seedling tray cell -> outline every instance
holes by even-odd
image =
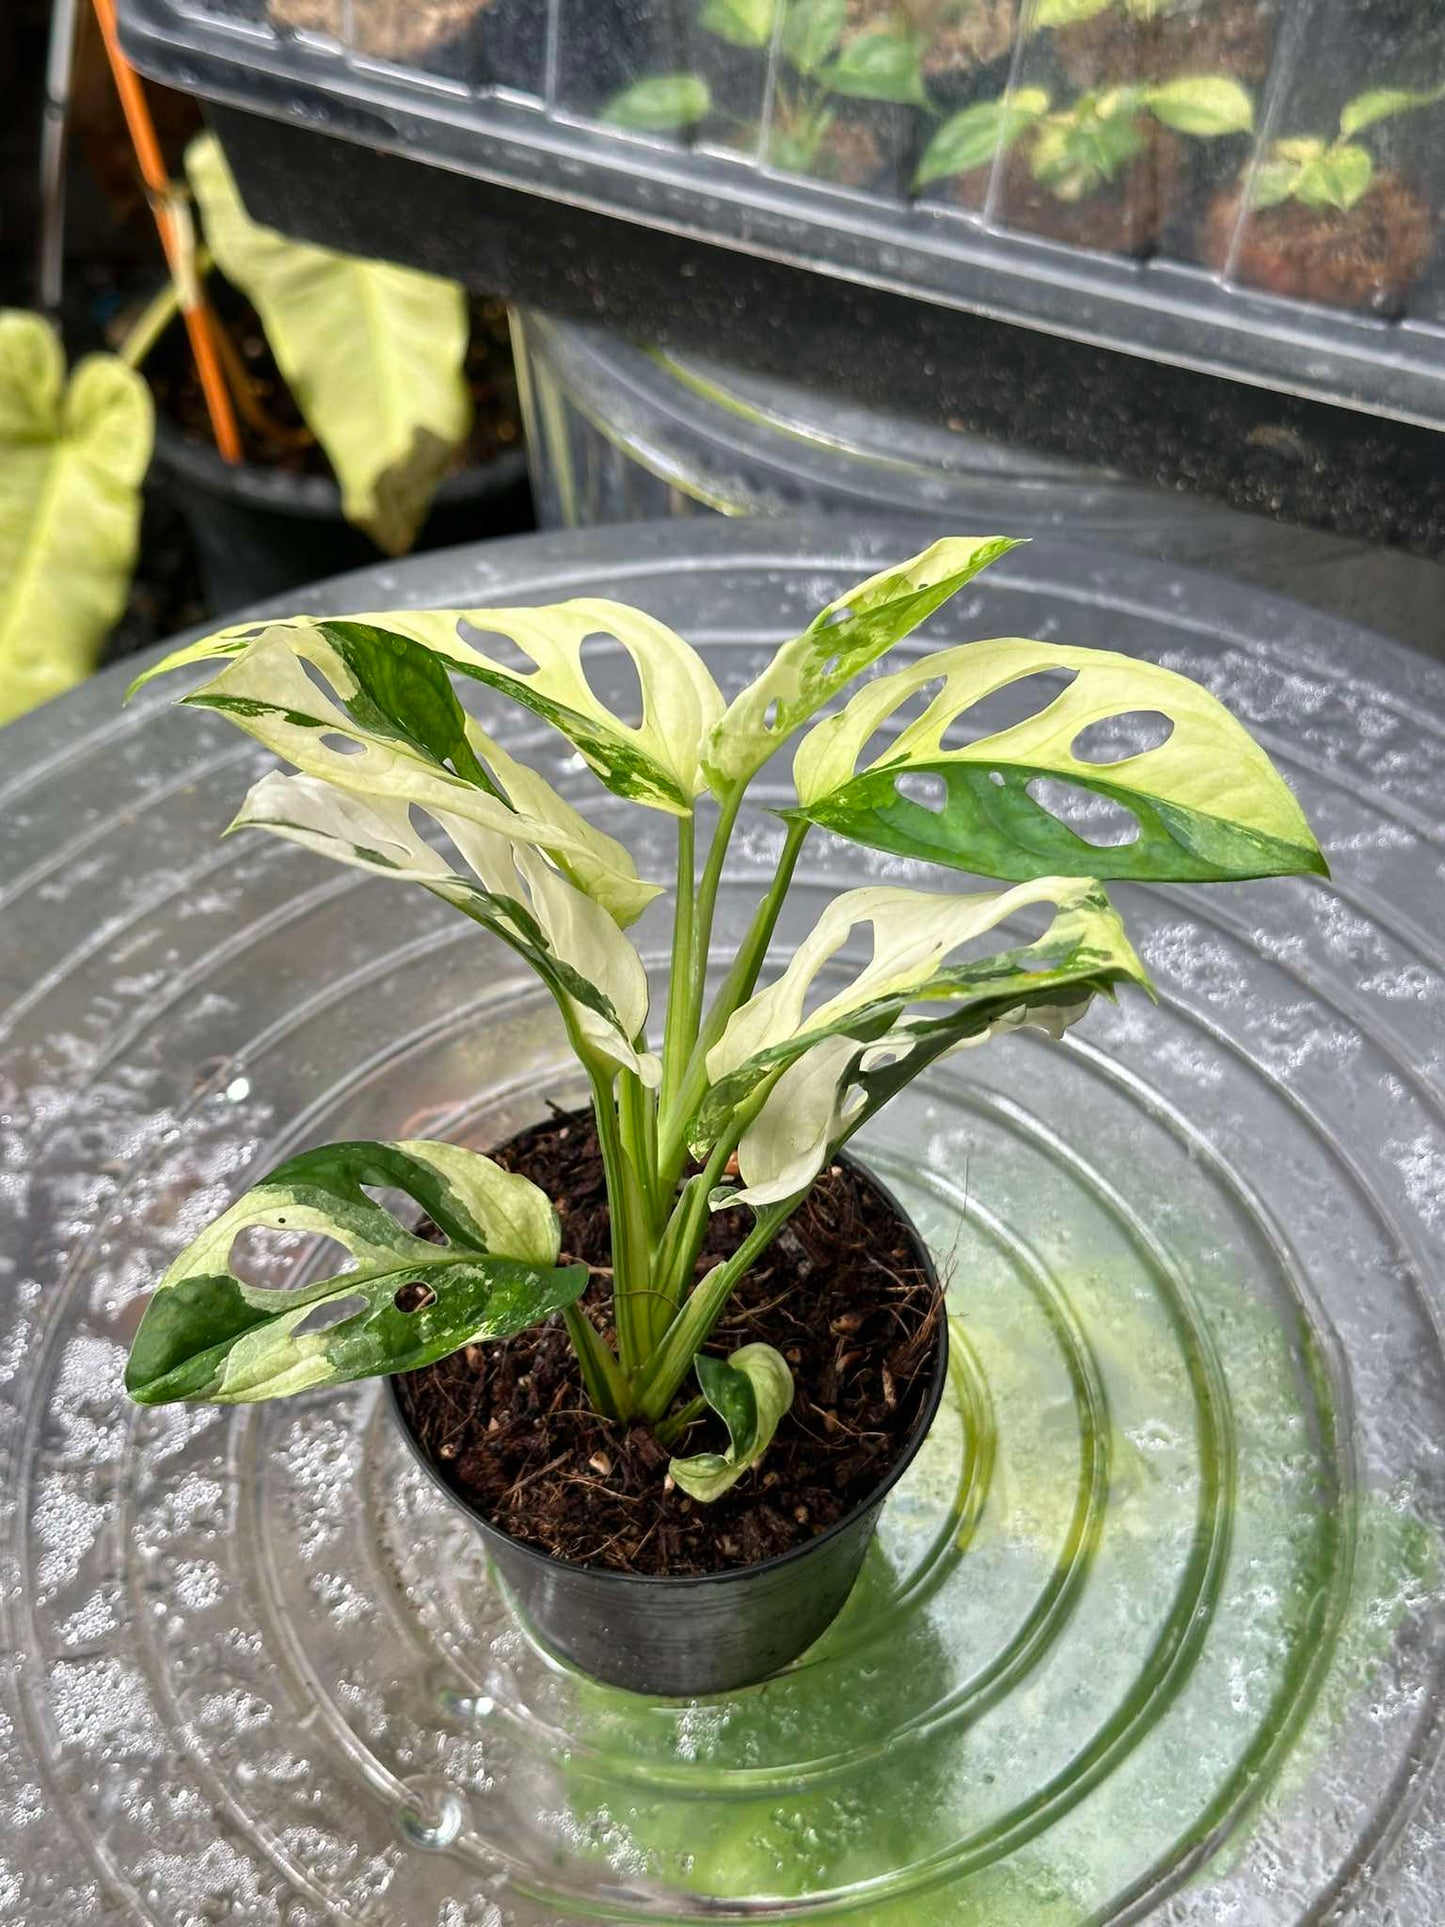
[[[977,0],[553,0],[433,0],[415,9],[366,0],[122,0],[123,41],[144,71],[206,97],[618,218],[620,250],[636,223],[1119,350],[1430,426],[1445,426],[1445,313],[1436,258],[1444,179],[1445,25],[1433,8],[1391,0]]]

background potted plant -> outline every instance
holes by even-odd
[[[1151,85],[1123,85],[1086,93],[1066,106],[1055,107],[1043,88],[1019,88],[960,111],[942,124],[924,152],[915,183],[920,189],[947,178],[966,207],[983,208],[996,162],[1003,168],[993,211],[1004,223],[1076,245],[1112,252],[1144,255],[1153,247],[1174,195],[1181,167],[1175,134],[1213,139],[1251,130],[1253,103],[1241,85],[1225,76],[1190,75]]]
[[[57,329],[37,314],[0,310],[0,725],[79,681],[92,670],[106,637],[125,605],[139,537],[142,481],[152,452],[152,406],[144,381],[118,357],[98,354],[85,357],[67,378],[64,350]]]
[[[1369,128],[1445,98],[1445,86],[1424,90],[1376,88],[1358,95],[1341,110],[1337,137],[1293,136],[1273,141],[1238,183],[1217,196],[1206,214],[1200,248],[1205,262],[1242,282],[1272,293],[1394,314],[1430,259],[1435,244],[1435,218],[1429,206],[1396,171],[1381,168],[1358,136]]]
[[[220,670],[182,700],[221,713],[297,769],[261,778],[237,818],[384,877],[419,882],[524,956],[550,991],[592,1101],[483,1154],[446,1143],[342,1143],[292,1157],[194,1239],[158,1283],[136,1336],[125,1381],[136,1400],[245,1402],[364,1377],[405,1374],[395,1403],[413,1448],[473,1517],[505,1579],[548,1645],[600,1677],[643,1690],[693,1694],[762,1678],[810,1643],[847,1597],[883,1494],[917,1448],[939,1389],[947,1334],[927,1256],[885,1192],[839,1153],[866,1121],[939,1056],[1029,1024],[1058,1037],[1099,993],[1147,981],[1101,878],[1220,880],[1325,869],[1300,809],[1264,754],[1215,698],[1176,673],[1123,656],[1007,637],[923,654],[861,686],[835,715],[817,713],[1013,543],[955,537],[861,584],[824,610],[729,704],[695,651],[652,617],[612,602],[244,624],[203,639],[148,673],[219,659]],[[462,709],[452,677],[508,696],[560,731],[611,793],[676,820],[677,862],[662,1037],[648,1037],[648,976],[626,930],[663,887]],[[888,883],[837,897],[771,983],[757,987],[804,842],[817,827],[875,848],[1003,880],[1006,889],[958,895]],[[803,728],[774,879],[709,999],[714,909],[738,815],[752,780]],[[336,1239],[354,1265],[289,1291],[246,1280],[234,1267],[232,1244],[255,1227]],[[845,1427],[807,1442],[796,1408],[828,1375],[876,1377],[879,1450],[858,1463]],[[582,646],[601,634],[635,666],[641,716],[625,722],[589,683]],[[990,697],[1060,673],[1070,680],[1034,714],[951,746]],[[797,1496],[798,1466],[817,1449],[834,1472],[830,1518]],[[569,1533],[603,1506],[624,1521],[585,1561],[569,1556]],[[880,1252],[871,1289],[834,1316],[831,1284]],[[531,666],[510,669],[469,636],[506,638]],[[1051,783],[1088,809],[1123,812],[1123,834],[1073,812]],[[709,796],[716,816],[700,865],[695,818]],[[872,955],[857,968],[835,961],[866,930]],[[743,1306],[751,1338],[718,1343]],[[411,1229],[374,1194],[409,1199]],[[412,812],[428,817],[444,843],[422,837]],[[794,1340],[771,1341],[780,1306]]]
[[[180,291],[174,280],[136,321],[122,352],[147,372],[158,394],[157,470],[170,481],[194,533],[212,606],[221,609],[413,547],[435,507],[431,543],[516,531],[529,521],[525,456],[515,432],[505,314],[498,305],[470,301],[459,285],[425,274],[300,243],[250,221],[216,138],[206,133],[189,144],[184,167],[204,235],[194,271],[206,274],[211,330],[236,407],[244,460],[224,463],[209,439],[201,392],[179,322]]]

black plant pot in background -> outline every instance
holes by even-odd
[[[433,1483],[474,1524],[496,1571],[528,1626],[546,1648],[594,1678],[631,1691],[658,1697],[691,1697],[725,1692],[763,1681],[797,1657],[829,1627],[849,1597],[872,1540],[883,1501],[917,1455],[940,1407],[948,1370],[948,1323],[938,1317],[932,1373],[925,1401],[897,1461],[865,1501],[819,1536],[763,1563],[698,1576],[637,1575],[564,1562],[518,1541],[486,1519],[444,1481],[414,1435],[394,1378],[386,1380],[392,1410],[412,1455]],[[930,1254],[896,1201],[870,1172],[869,1181],[896,1210],[935,1289],[939,1281]]]
[[[214,616],[380,560],[376,545],[342,516],[340,489],[330,477],[300,476],[255,465],[228,466],[215,450],[188,439],[162,419],[157,424],[151,479],[167,492],[188,523],[198,551],[202,583]],[[505,450],[483,465],[462,470],[444,480],[414,547],[421,551],[530,530],[534,525],[525,451],[519,447]]]

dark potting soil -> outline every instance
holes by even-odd
[[[824,1173],[787,1228],[742,1283],[707,1349],[724,1355],[751,1341],[773,1344],[793,1368],[795,1398],[761,1464],[721,1499],[705,1506],[665,1483],[668,1454],[641,1425],[627,1429],[596,1417],[586,1402],[571,1348],[559,1320],[495,1345],[474,1345],[396,1382],[414,1434],[445,1482],[512,1537],[564,1560],[626,1572],[680,1576],[754,1564],[805,1543],[866,1501],[905,1451],[929,1393],[942,1300],[897,1212],[857,1168],[837,1163]],[[584,1308],[600,1330],[610,1331],[609,1213],[591,1111],[561,1112],[489,1153],[506,1168],[522,1171],[552,1197],[561,1219],[563,1262],[581,1259],[595,1269]],[[698,1276],[737,1247],[751,1219],[742,1208],[714,1213]],[[727,1448],[722,1423],[708,1413],[672,1449],[680,1454]]]
[[[1240,283],[1275,294],[1388,314],[1395,312],[1429,260],[1435,243],[1434,223],[1428,207],[1399,176],[1383,172],[1349,211],[1309,208],[1294,200],[1252,213],[1234,264],[1234,276]],[[1201,237],[1202,258],[1218,271],[1224,268],[1241,210],[1238,189],[1217,197],[1207,213]]]
[[[1148,21],[1135,20],[1118,4],[1086,20],[1055,30],[1052,46],[1070,82],[1081,89],[1135,82],[1158,82],[1183,74],[1219,74],[1254,84],[1264,79],[1269,67],[1276,25],[1270,11],[1255,0],[1210,0],[1203,7],[1195,1]]]
[[[244,372],[254,407],[250,415],[238,405],[237,416],[246,461],[294,474],[332,477],[330,462],[308,429],[273,356],[259,318],[249,300],[214,273],[205,283],[214,315],[226,332]],[[474,402],[472,429],[456,466],[481,466],[521,440],[522,430],[506,309],[500,301],[473,297],[470,302],[471,331],[464,371]],[[160,412],[192,440],[213,446],[209,417],[184,328],[173,322],[148,356],[144,367]]]
[[[1094,251],[1140,256],[1153,252],[1165,213],[1175,195],[1180,176],[1178,143],[1165,130],[1149,127],[1144,148],[1112,178],[1078,199],[1063,199],[1034,179],[1025,154],[1017,149],[1005,160],[994,216],[1003,226]],[[958,178],[954,191],[965,207],[981,208],[988,186],[990,169],[984,166]]]

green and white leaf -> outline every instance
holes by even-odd
[[[1027,1024],[1057,1035],[1083,1012],[1093,995],[1127,981],[1147,987],[1147,977],[1103,888],[1091,878],[1049,877],[986,895],[944,895],[894,886],[872,886],[844,894],[827,907],[780,977],[740,1006],[706,1059],[710,1088],[688,1131],[694,1153],[702,1155],[741,1117],[746,1121],[737,1152],[744,1188],[725,1200],[759,1207],[792,1198],[811,1182],[835,1147],[878,1107],[940,1055]],[[952,955],[1029,906],[1051,904],[1055,913],[1041,938],[982,958],[953,964]],[[842,991],[806,1012],[813,982],[862,925],[871,930],[872,956]],[[916,1005],[945,1006],[938,1015],[917,1014]]]
[[[790,735],[844,686],[905,637],[990,564],[1020,544],[1014,537],[946,537],[905,562],[867,578],[823,609],[803,633],[782,645],[764,671],[736,697],[712,729],[703,758],[707,779],[719,797],[760,769]]]
[[[705,1452],[669,1461],[669,1475],[681,1489],[700,1502],[711,1503],[723,1495],[761,1459],[792,1402],[794,1386],[789,1368],[779,1353],[766,1344],[756,1343],[743,1346],[723,1361],[700,1352],[693,1362],[698,1383],[709,1406],[724,1422],[730,1439],[726,1453]]]
[[[752,49],[765,47],[770,43],[775,19],[777,0],[704,0],[699,15],[699,24],[705,29],[732,45]]]
[[[346,516],[392,555],[410,548],[442,477],[454,464],[470,429],[473,403],[462,371],[470,332],[465,293],[459,284],[398,266],[362,259],[296,241],[250,220],[217,140],[207,133],[193,141],[186,155],[187,176],[202,212],[207,240],[219,269],[251,300],[261,318],[269,345],[304,417],[336,471]]]
[[[1152,663],[1112,652],[1004,637],[949,649],[864,686],[838,715],[816,724],[799,745],[793,766],[801,817],[872,847],[1008,880],[1067,874],[1152,880],[1222,880],[1296,873],[1327,874],[1327,866],[1296,800],[1262,749],[1219,701],[1190,679]],[[945,732],[984,698],[1042,670],[1072,671],[1071,683],[1041,711],[1010,727],[952,749],[942,746]],[[1134,840],[1106,846],[1084,840],[1031,793],[1039,779],[1053,779],[1124,806],[1138,825]],[[1159,746],[1106,762],[1083,760],[1073,747],[1088,726],[1137,712],[1159,712],[1171,723],[1170,735]],[[865,768],[857,764],[870,739],[911,695],[938,679],[942,686],[927,707]],[[936,809],[907,795],[910,778],[938,778],[943,802]]]
[[[82,359],[67,383],[64,353],[57,331],[39,315],[0,309],[0,725],[79,682],[94,666],[105,638],[124,610],[138,544],[142,483],[152,449],[153,408],[142,377],[116,357],[96,354]]]
[[[1339,125],[1341,136],[1347,139],[1375,124],[1403,113],[1438,103],[1445,98],[1445,84],[1421,90],[1386,88],[1368,90],[1347,103],[1341,113]]]
[[[556,1214],[536,1186],[476,1153],[445,1143],[350,1143],[325,1147],[288,1160],[211,1224],[166,1271],[148,1305],[126,1365],[126,1390],[138,1403],[259,1401],[319,1386],[420,1368],[474,1340],[509,1336],[576,1302],[588,1282],[585,1266],[556,1269],[559,1238]],[[303,1288],[277,1289],[246,1283],[231,1266],[237,1235],[252,1227],[323,1236],[341,1243],[354,1265]],[[427,1213],[448,1241],[439,1245],[415,1236],[367,1192],[367,1185],[400,1190]],[[422,1287],[427,1297],[417,1310],[402,1311],[395,1299],[408,1286]],[[303,1329],[316,1314],[342,1313],[319,1329]]]
[[[679,72],[644,78],[613,96],[602,110],[602,119],[608,124],[631,131],[667,133],[688,129],[705,119],[712,110],[711,95],[707,80],[696,73]]]
[[[1143,98],[1153,116],[1168,127],[1195,137],[1212,137],[1251,131],[1254,121],[1252,96],[1235,80],[1219,76],[1180,76],[1148,89]]]
[[[938,179],[968,173],[992,163],[997,154],[1008,152],[1021,133],[1049,110],[1050,96],[1041,88],[1016,89],[994,101],[979,102],[953,115],[940,126],[924,151],[914,184],[921,188]]]
[[[700,761],[703,744],[723,710],[723,700],[709,670],[695,650],[660,621],[618,602],[588,597],[539,608],[483,609],[407,617],[407,626],[464,673],[525,705],[564,734],[611,791],[628,799],[678,815],[687,815],[706,784]],[[582,662],[582,644],[596,636],[614,638],[634,662],[641,690],[642,714],[637,725],[624,722],[592,691]],[[477,631],[505,635],[536,665],[531,671],[511,671],[459,637],[458,620]]]
[[[931,107],[921,71],[921,38],[914,32],[890,29],[863,32],[847,42],[819,76],[828,91],[852,98]]]
[[[348,794],[315,777],[271,772],[252,788],[231,828],[260,827],[333,860],[394,880],[415,882],[454,905],[521,954],[555,990],[587,1050],[637,1073],[648,1086],[657,1084],[661,1069],[655,1057],[636,1048],[647,1021],[647,976],[635,947],[605,910],[551,867],[536,850],[438,809],[430,812],[461,858],[461,868],[449,863],[412,825],[410,803]]]
[[[509,758],[461,708],[448,674],[457,667],[456,612],[407,612],[340,618],[296,617],[277,622],[236,624],[175,652],[135,681],[132,693],[160,674],[211,659],[227,660],[228,668],[182,700],[225,713],[241,728],[305,772],[358,795],[417,804],[547,851],[574,883],[624,925],[634,920],[661,887],[640,880],[626,848],[593,827],[540,776]],[[330,698],[306,673],[305,663],[320,671],[332,693]],[[337,741],[357,746],[351,753],[334,746]]]

